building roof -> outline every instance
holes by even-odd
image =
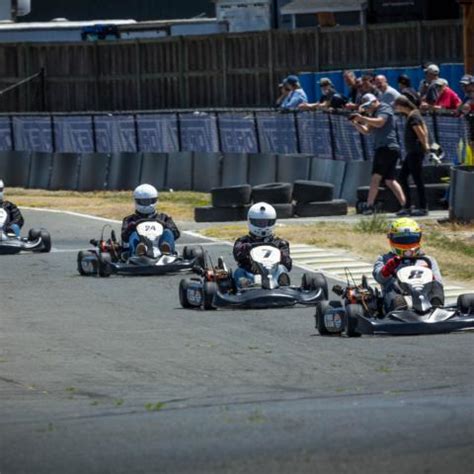
[[[281,13],[287,15],[309,14],[316,13],[330,13],[354,11],[359,11],[367,9],[367,0],[293,0],[292,2],[286,5],[281,8]]]
[[[26,30],[59,29],[76,29],[100,24],[105,25],[132,25],[138,23],[133,19],[123,20],[117,19],[119,20],[102,20],[80,21],[56,20],[45,22],[16,22],[8,21],[0,22],[0,31],[21,31]]]

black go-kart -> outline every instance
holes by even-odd
[[[51,237],[49,233],[46,229],[30,229],[27,238],[17,237],[15,234],[7,231],[6,229],[8,218],[8,214],[4,209],[0,208],[0,255],[8,255],[17,254],[24,251],[42,253],[48,253],[51,249]]]
[[[279,274],[278,267],[281,260],[281,253],[276,247],[262,245],[251,249],[251,259],[257,274],[255,284],[245,288],[237,288],[233,278],[232,271],[228,269],[222,258],[218,258],[218,262],[215,267],[208,253],[205,254],[205,265],[194,269],[196,277],[181,280],[179,288],[179,297],[182,308],[202,308],[206,310],[213,310],[219,308],[252,309],[262,309],[288,307],[298,305],[310,306],[323,299],[327,299],[328,291],[327,281],[324,275],[318,273],[312,274],[307,273],[303,275],[301,286],[290,286],[289,274],[285,273],[283,277]]]
[[[369,286],[367,279],[364,275],[361,285],[349,284],[350,274],[347,275],[347,287],[335,286],[332,290],[340,297],[341,301],[322,301],[317,304],[315,316],[317,330],[322,336],[343,335],[350,337],[359,337],[363,335],[417,335],[446,333],[470,329],[474,329],[474,294],[464,294],[459,296],[456,305],[444,305],[444,291],[441,283],[434,280],[430,260],[423,257],[412,258],[414,264],[398,269],[394,288],[385,297],[385,301],[378,289]],[[416,264],[422,260],[427,266]]]
[[[93,239],[89,242],[95,248],[78,252],[77,267],[79,273],[84,276],[91,276],[108,277],[113,274],[142,276],[161,275],[186,271],[191,271],[193,267],[202,265],[204,261],[204,253],[202,247],[184,247],[181,255],[164,250],[159,244],[163,231],[163,226],[158,222],[145,220],[138,223],[136,230],[139,240],[135,255],[130,255],[127,249],[123,249],[116,237],[115,231],[111,231],[110,239],[104,240],[104,231],[109,226],[104,226],[100,240]]]

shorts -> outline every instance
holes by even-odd
[[[375,153],[373,163],[372,174],[377,174],[381,176],[386,180],[393,180],[396,178],[397,174],[396,166],[400,157],[400,150],[397,148],[382,147],[375,150]]]

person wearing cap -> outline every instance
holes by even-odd
[[[358,83],[357,78],[353,70],[347,70],[343,72],[343,78],[345,83],[349,90],[348,98],[350,102],[351,103],[355,103],[357,99],[358,91]]]
[[[424,69],[425,77],[421,82],[419,86],[418,91],[423,101],[426,97],[431,84],[437,79],[439,78],[440,71],[439,67],[435,64],[430,64]]]
[[[437,79],[433,84],[437,91],[437,97],[434,106],[435,109],[456,110],[462,104],[461,100],[454,90],[449,87],[448,82],[444,79]]]
[[[380,100],[382,102],[393,106],[394,101],[400,96],[400,93],[394,88],[389,85],[386,76],[382,75],[377,75],[375,78],[374,84],[381,93]]]
[[[286,110],[296,110],[300,104],[307,102],[307,96],[305,92],[300,85],[298,77],[294,75],[289,75],[284,81],[284,85],[286,90],[288,94],[283,101],[280,106],[281,109]]]
[[[461,78],[460,83],[461,88],[463,92],[464,96],[463,100],[461,104],[458,108],[458,114],[467,114],[471,113],[471,100],[469,92],[470,88],[470,84],[473,79],[473,76],[466,74]]]
[[[361,133],[366,135],[373,134],[375,151],[374,155],[372,173],[367,203],[364,211],[364,215],[372,215],[375,211],[374,207],[380,185],[384,180],[387,187],[392,191],[403,209],[406,204],[406,200],[405,195],[400,185],[396,180],[396,169],[397,163],[400,157],[400,147],[398,142],[396,133],[394,112],[393,108],[389,105],[380,101],[377,97],[370,93],[363,96],[360,111],[366,115],[359,113],[351,114],[350,119],[356,129]]]
[[[283,102],[288,95],[289,94],[289,90],[286,88],[284,83],[283,82],[279,84],[278,85],[279,95],[275,103],[275,104],[277,108],[280,107]]]
[[[319,102],[310,104],[306,103],[300,104],[299,109],[302,110],[307,110],[330,109],[330,108],[337,109],[343,108],[347,102],[346,98],[337,92],[332,81],[328,78],[322,78],[319,82],[321,93],[321,97]]]
[[[399,76],[397,81],[398,83],[400,93],[409,99],[412,103],[418,107],[420,107],[421,102],[419,93],[411,86],[411,80],[407,74],[403,74]]]

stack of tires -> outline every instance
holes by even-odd
[[[246,220],[251,201],[252,189],[249,184],[226,187],[213,188],[211,191],[212,206],[199,207],[195,208],[195,222],[214,222],[237,221]]]
[[[334,185],[325,182],[299,180],[293,184],[280,182],[257,185],[252,188],[250,185],[245,185],[217,188],[211,189],[212,206],[208,206],[195,208],[195,222],[218,222],[246,220],[248,210],[252,202],[267,202],[275,208],[278,219],[287,219],[295,216],[304,217],[318,217],[323,216],[346,215],[348,211],[347,201],[340,199],[334,199]]]
[[[334,199],[334,185],[329,183],[314,181],[299,180],[294,182],[293,193],[293,198],[296,203],[295,208],[295,214],[300,217],[317,217],[347,215],[348,210],[348,202],[342,199]]]
[[[450,174],[451,165],[446,165],[427,165],[423,167],[423,172],[428,209],[433,210],[442,210],[447,209],[448,205],[447,197],[449,186],[448,182]],[[400,208],[400,204],[391,191],[385,187],[380,187],[375,206],[379,212],[389,212],[387,213],[397,212]],[[357,200],[356,207],[357,213],[361,213],[367,200],[369,190],[369,186],[362,186],[357,189]],[[411,182],[410,187],[410,194],[412,203],[417,204],[417,194],[415,185]]]

